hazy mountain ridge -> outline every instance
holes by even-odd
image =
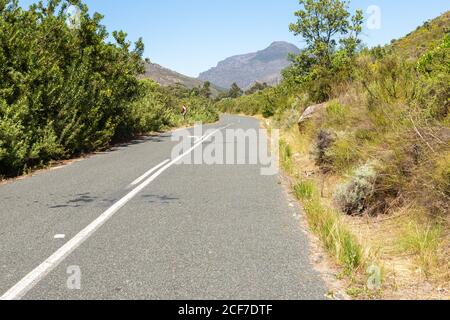
[[[179,73],[169,69],[161,66],[155,63],[145,63],[145,72],[144,76],[153,80],[163,86],[172,86],[177,84],[181,84],[191,89],[195,87],[202,86],[204,82],[198,79],[192,78]]]
[[[199,79],[205,81],[209,81],[219,87],[228,88],[235,82],[242,88],[246,89],[256,82],[265,82],[271,85],[277,84],[281,78],[281,71],[290,65],[288,58],[290,53],[298,54],[300,51],[295,45],[285,42],[274,42],[267,48],[257,52],[233,56],[218,63],[216,67],[200,74]]]

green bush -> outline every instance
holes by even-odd
[[[113,140],[132,136],[133,128],[128,105],[139,96],[139,86],[137,76],[143,69],[142,59],[143,45],[141,41],[137,42],[134,50],[130,50],[131,44],[125,40],[126,35],[122,32],[113,32],[114,43],[107,43],[108,34],[100,23],[102,16],[96,13],[90,17],[86,6],[77,2],[81,10],[80,29],[70,28],[67,24],[68,16],[65,9],[69,6],[69,1],[51,0],[45,4],[41,2],[31,6],[29,10],[21,9],[16,0],[0,0],[0,175],[18,175],[26,168],[40,165],[50,160],[103,148]]]
[[[175,107],[169,95],[165,94],[160,90],[159,85],[150,80],[142,80],[141,84],[142,86],[143,96],[131,105],[131,114],[133,118],[134,131],[137,133],[145,133],[162,130],[173,125],[173,118],[175,114]]]
[[[359,148],[354,139],[351,135],[344,135],[337,138],[331,147],[326,150],[324,158],[327,159],[324,161],[330,165],[329,169],[335,172],[341,173],[345,172],[361,159],[362,156],[359,150]]]
[[[22,9],[16,0],[0,0],[0,176],[12,176],[21,174],[25,169],[43,165],[47,162],[105,148],[115,141],[126,140],[137,134],[155,131],[182,123],[179,109],[184,102],[189,106],[188,122],[199,121],[215,121],[218,117],[210,99],[207,86],[193,90],[180,87],[166,89],[148,80],[138,81],[138,75],[144,72],[142,56],[144,48],[142,41],[138,39],[133,50],[124,32],[113,32],[111,38],[101,23],[102,17],[98,12],[90,16],[87,6],[78,1],[52,0],[32,5],[29,10]],[[80,27],[74,28],[68,25],[67,9],[70,4],[77,5],[81,10]]]
[[[420,105],[425,106],[430,110],[430,117],[441,120],[446,118],[449,114],[450,100],[449,96],[450,88],[450,35],[446,35],[441,44],[424,55],[417,63],[417,68],[421,75],[421,80],[425,87],[425,91],[419,101]]]
[[[268,118],[272,117],[275,113],[275,106],[274,106],[270,104],[265,104],[262,109],[262,114],[264,118]]]
[[[425,225],[413,221],[406,225],[402,231],[401,237],[399,243],[400,249],[412,255],[417,255],[418,263],[422,270],[426,275],[430,275],[431,270],[436,267],[439,261],[439,248],[442,243],[442,229],[440,225],[432,224],[429,223]]]
[[[190,98],[182,100],[181,102],[189,107],[189,111],[188,113],[189,119],[188,119],[191,124],[194,122],[201,122],[205,123],[217,121],[219,118],[218,114],[214,106],[214,103],[210,99],[200,96],[191,96]]]

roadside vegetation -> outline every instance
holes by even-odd
[[[21,8],[16,0],[0,0],[0,178],[20,175],[32,169],[42,167],[55,160],[67,159],[79,155],[107,148],[112,143],[129,139],[137,135],[191,123],[197,120],[207,122],[219,118],[213,108],[208,85],[190,91],[184,87],[164,88],[149,80],[138,80],[144,71],[143,53],[144,45],[140,39],[133,45],[127,40],[124,31],[113,32],[111,39],[101,21],[103,16],[97,13],[90,15],[87,6],[76,0],[67,1],[51,0],[34,4],[28,9]],[[67,13],[71,4],[80,10],[78,20]],[[189,113],[186,122],[180,115],[181,104],[189,106]]]
[[[348,294],[360,298],[381,297],[394,298],[447,298],[450,294],[449,242],[450,218],[450,119],[449,111],[450,75],[450,11],[426,23],[404,38],[384,47],[366,48],[359,39],[363,22],[362,11],[349,14],[347,2],[339,0],[300,0],[301,9],[295,13],[298,21],[290,25],[290,31],[302,38],[306,45],[299,55],[291,57],[293,64],[283,72],[283,82],[276,87],[267,88],[235,98],[225,98],[216,103],[217,107],[222,112],[262,115],[272,128],[280,128],[282,132],[280,151],[282,168],[291,178],[294,193],[302,203],[311,229],[322,241],[324,247],[341,267],[348,280]],[[367,286],[368,272],[374,264],[382,270],[382,287],[376,291]]]

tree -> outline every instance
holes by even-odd
[[[262,83],[258,82],[254,82],[256,83],[248,90],[244,93],[248,95],[253,94],[259,91],[261,91],[267,88],[268,88],[268,84],[266,82]]]
[[[200,91],[200,94],[206,98],[210,98],[212,94],[211,89],[211,83],[209,81],[205,81],[203,84],[203,86]]]
[[[342,0],[300,0],[299,3],[304,7],[295,13],[298,21],[289,25],[289,29],[297,36],[301,36],[306,43],[306,47],[298,56],[291,56],[292,66],[283,72],[284,79],[288,82],[305,85],[313,99],[318,101],[328,99],[330,94],[332,81],[340,76],[345,77],[350,75],[353,59],[361,42],[359,36],[362,30],[363,14],[359,9],[352,17],[348,8],[348,1]]]
[[[228,97],[233,98],[237,98],[242,96],[243,94],[243,90],[235,83],[233,83],[231,87],[231,88],[228,93]]]
[[[361,10],[357,10],[353,17],[348,11],[348,2],[344,0],[299,0],[300,4],[303,5],[303,9],[294,13],[298,19],[296,23],[292,23],[289,28],[296,36],[300,35],[306,41],[308,53],[313,55],[322,63],[331,63],[331,58],[335,51],[339,41],[347,50],[354,51],[359,43],[358,37],[362,30],[363,14]]]

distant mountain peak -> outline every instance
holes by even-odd
[[[217,86],[224,88],[230,88],[234,82],[244,89],[248,88],[256,82],[265,82],[270,85],[275,85],[281,80],[281,71],[290,65],[288,58],[290,53],[298,54],[300,51],[296,46],[290,43],[282,41],[275,41],[268,47],[259,51],[251,53],[233,56],[218,63],[216,67],[200,74],[199,79],[204,81],[208,81]]]
[[[269,48],[272,47],[281,47],[279,46],[288,47],[296,47],[296,46],[288,42],[284,41],[275,41],[270,44]]]

